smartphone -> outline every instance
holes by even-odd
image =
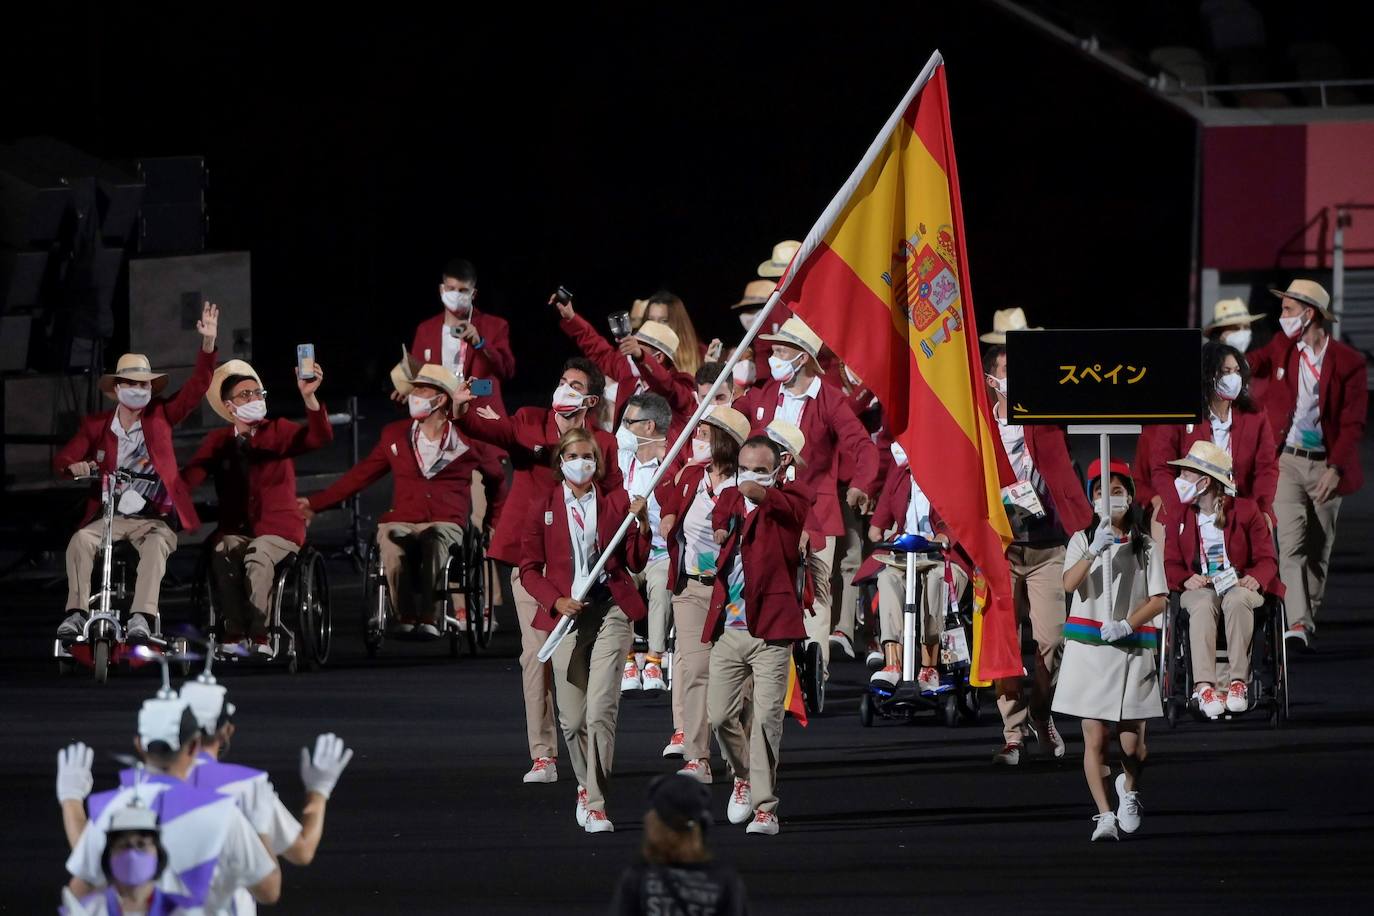
[[[493,384],[491,379],[475,378],[470,380],[470,389],[473,395],[480,397],[492,396],[493,390]]]
[[[565,305],[571,304],[574,298],[573,293],[564,286],[560,285],[554,295],[556,302]]]
[[[304,380],[312,380],[316,377],[315,368],[315,352],[313,344],[299,344],[296,349],[298,376]]]
[[[629,337],[632,333],[631,319],[628,311],[619,311],[609,315],[608,320],[612,337],[617,340]]]

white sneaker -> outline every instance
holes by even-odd
[[[1095,842],[1105,840],[1119,840],[1119,835],[1117,827],[1117,819],[1115,814],[1109,812],[1097,815],[1092,818],[1096,825],[1091,840]]]
[[[415,625],[409,622],[399,621],[392,625],[392,632],[397,635],[410,635],[415,629]]]
[[[747,834],[777,835],[780,829],[779,820],[773,812],[759,811],[747,828]]]
[[[614,831],[613,824],[608,817],[603,811],[593,811],[586,811],[584,830],[590,834],[610,832]]]
[[[531,768],[523,777],[522,782],[528,784],[549,784],[557,781],[556,758],[546,757],[540,757],[533,761]]]
[[[1222,695],[1217,692],[1212,685],[1207,685],[1195,690],[1193,697],[1202,713],[1210,719],[1217,719],[1225,709],[1225,703]]]
[[[1285,641],[1295,641],[1299,644],[1298,648],[1305,650],[1310,647],[1310,634],[1306,627],[1301,623],[1297,623],[1286,630],[1284,635]]]
[[[677,771],[677,775],[689,776],[704,784],[708,785],[712,784],[712,772],[708,761],[702,760],[693,760],[685,763],[683,767]]]
[[[1231,683],[1225,699],[1225,707],[1227,711],[1234,713],[1242,713],[1248,711],[1250,707],[1248,699],[1248,689],[1246,683],[1238,680]]]
[[[577,789],[575,817],[578,826],[586,828],[589,817],[589,812],[587,806],[587,792],[584,787],[578,786]]]
[[[870,646],[865,661],[866,667],[873,671],[883,667],[885,658],[881,650],[873,646]]]
[[[870,684],[872,684],[891,689],[895,688],[901,679],[902,670],[900,666],[893,665],[889,665],[874,673],[870,678]]]
[[[753,813],[753,809],[750,785],[746,780],[736,778],[733,783],[733,787],[730,800],[727,809],[728,820],[733,824],[742,824],[749,820]]]
[[[635,661],[627,659],[624,665],[621,688],[622,692],[641,690],[642,686],[638,667]]]
[[[662,757],[680,757],[684,754],[685,748],[685,734],[681,731],[675,731],[671,737],[669,742],[664,748],[662,752]]]
[[[834,649],[838,648],[842,652],[850,659],[855,659],[855,652],[853,644],[849,636],[837,630],[830,635],[829,639],[832,649],[832,654],[834,654]]]
[[[415,628],[415,634],[426,639],[438,639],[441,635],[439,630],[435,625],[428,623],[423,623]]]
[[[994,755],[993,761],[994,765],[1019,766],[1022,747],[1021,743],[1006,743],[1002,749]]]
[[[1124,772],[1115,779],[1115,787],[1119,802],[1115,817],[1120,830],[1128,834],[1132,834],[1138,830],[1142,821],[1143,808],[1140,802],[1138,791],[1126,791],[1126,776]]]
[[[918,673],[917,682],[919,689],[923,692],[935,693],[941,685],[941,680],[938,671],[932,667],[922,667]]]
[[[645,664],[642,675],[641,689],[645,691],[662,691],[667,689],[667,685],[664,679],[661,664],[650,661]]]

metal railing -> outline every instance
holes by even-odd
[[[1162,72],[1149,80],[1148,85],[1166,95],[1201,95],[1202,108],[1211,108],[1211,96],[1256,91],[1267,91],[1318,90],[1320,101],[1318,108],[1328,108],[1327,88],[1374,87],[1374,79],[1342,79],[1226,84],[1209,84],[1197,85],[1177,80],[1167,72]]]

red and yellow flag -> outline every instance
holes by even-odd
[[[791,714],[804,728],[808,725],[808,718],[805,707],[804,697],[798,675],[795,658],[789,656],[787,687],[785,698],[785,713]]]
[[[777,287],[782,299],[849,365],[881,401],[893,434],[906,451],[915,478],[987,582],[988,603],[978,622],[974,651],[974,680],[1019,676],[1022,670],[1005,549],[1012,536],[1000,495],[999,451],[986,395],[975,327],[943,60],[937,51],[806,239]]]

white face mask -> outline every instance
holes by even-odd
[[[259,398],[233,408],[233,412],[237,419],[250,425],[260,423],[265,419],[267,412],[267,407],[265,399]]]
[[[774,486],[775,474],[760,474],[756,472],[745,470],[739,470],[737,473],[737,481],[740,483],[752,482],[766,488]]]
[[[441,294],[441,299],[445,308],[455,313],[461,308],[471,309],[473,298],[473,292],[469,290],[444,290]]]
[[[703,464],[708,463],[712,460],[712,449],[711,442],[708,440],[693,438],[692,443],[692,447],[693,455],[692,459],[693,463]]]
[[[1242,379],[1240,373],[1230,373],[1221,376],[1217,381],[1215,387],[1217,394],[1222,398],[1228,401],[1234,401],[1242,390]]]
[[[988,384],[992,387],[1004,398],[1007,396],[1007,381],[1005,377],[1000,379],[988,374],[985,378]]]
[[[590,458],[563,459],[561,466],[564,478],[569,482],[575,485],[584,485],[593,478],[595,471],[595,461]]]
[[[132,410],[139,410],[147,406],[151,399],[152,394],[150,388],[139,388],[128,386],[119,386],[116,390],[117,398],[122,405]]]
[[[1250,344],[1252,336],[1252,332],[1250,328],[1245,328],[1223,333],[1222,342],[1236,349],[1242,353],[1246,352]]]
[[[1174,484],[1179,499],[1182,505],[1187,506],[1194,502],[1197,496],[1197,487],[1195,482],[1185,480],[1180,477],[1175,479]]]
[[[771,377],[775,380],[785,383],[792,381],[802,360],[806,358],[803,353],[793,361],[784,360],[775,356],[770,356],[768,360],[770,367]]]
[[[740,312],[738,316],[742,327],[747,331],[752,325],[757,312]]]
[[[732,367],[732,377],[736,386],[743,388],[752,385],[757,377],[757,369],[755,363],[752,359],[746,360],[742,359]]]
[[[1118,519],[1122,517],[1129,508],[1131,502],[1130,497],[1122,495],[1114,495],[1110,497],[1110,508],[1113,519]]]
[[[905,467],[909,461],[903,448],[900,444],[893,442],[890,447],[891,454],[898,467]]]
[[[1291,317],[1280,317],[1279,322],[1283,331],[1288,338],[1296,338],[1303,332],[1303,319],[1299,316],[1293,316]]]
[[[434,402],[438,398],[426,398],[412,393],[408,398],[409,413],[412,418],[418,420],[423,420],[432,414],[434,407]]]
[[[583,408],[586,397],[580,393],[570,385],[564,383],[555,390],[552,400],[552,408],[556,412],[564,415],[577,412]]]

